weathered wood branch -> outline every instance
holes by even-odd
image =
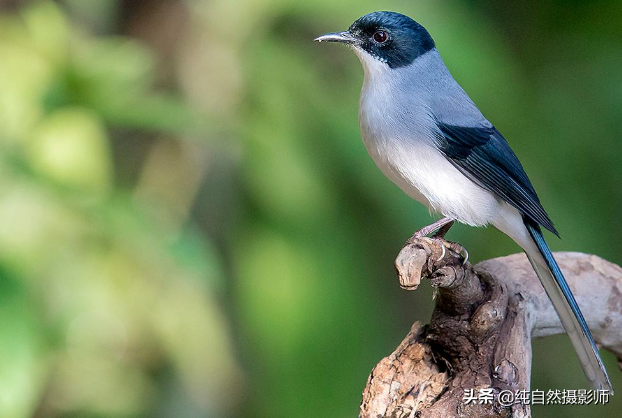
[[[396,258],[396,267],[402,288],[414,290],[426,277],[437,290],[436,305],[428,326],[416,322],[400,346],[373,369],[364,390],[360,418],[530,417],[530,407],[521,403],[507,405],[496,398],[501,391],[529,390],[531,366],[531,338],[560,334],[564,331],[555,311],[524,254],[519,254],[488,260],[473,266],[464,262],[459,245],[435,238],[420,238],[407,244]],[[622,359],[622,268],[593,255],[577,253],[557,253],[556,257],[582,310],[597,343]],[[464,390],[492,388],[495,398],[491,404],[464,403]]]

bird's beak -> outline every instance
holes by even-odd
[[[325,34],[314,39],[315,41],[320,42],[337,42],[342,43],[351,44],[355,43],[355,39],[349,31],[345,31],[341,32],[333,32]]]

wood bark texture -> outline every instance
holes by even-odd
[[[457,244],[438,238],[412,238],[402,249],[395,262],[401,286],[409,290],[417,289],[422,279],[429,279],[436,292],[436,304],[429,324],[414,323],[408,335],[391,355],[385,358],[372,370],[365,388],[359,418],[531,417],[530,407],[521,403],[509,405],[498,401],[497,396],[501,391],[530,390],[531,338],[560,334],[564,331],[555,311],[525,255],[519,254],[488,260],[472,266],[464,260],[464,250]],[[560,265],[598,345],[622,359],[622,268],[593,255],[578,253],[556,253],[555,257]],[[494,401],[489,404],[469,403],[464,402],[465,390],[493,389]]]

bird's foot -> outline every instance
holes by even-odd
[[[437,262],[442,261],[447,253],[447,249],[459,254],[462,259],[462,264],[467,264],[469,255],[467,250],[459,244],[454,242],[446,241],[442,236],[440,237],[435,234],[431,239],[437,239],[441,241],[442,247],[441,246],[442,252],[440,256],[436,261]]]
[[[436,261],[439,262],[443,260],[446,255],[446,248],[460,255],[463,261],[463,264],[467,264],[469,255],[467,250],[459,244],[447,241],[444,238],[446,234],[453,225],[455,221],[451,218],[445,217],[417,231],[407,240],[406,245],[412,244],[422,239],[426,239],[437,240],[441,242],[441,248],[442,252]],[[434,233],[431,237],[427,236]]]
[[[433,283],[445,283],[442,278],[453,277],[467,268],[468,253],[460,244],[446,240],[437,234],[432,237],[415,235],[408,240],[396,258],[395,264],[401,287],[408,290],[413,290],[417,288],[423,278],[431,278]]]

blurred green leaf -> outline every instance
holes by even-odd
[[[36,318],[38,313],[36,308],[32,304],[32,296],[19,280],[19,276],[12,275],[0,265],[0,316],[2,320],[0,324],[0,409],[3,417],[12,418],[25,418],[33,415],[42,391],[47,370],[47,361],[46,354],[42,347],[42,331]]]
[[[28,145],[27,157],[31,165],[38,173],[66,186],[75,187],[85,191],[103,192],[110,188],[111,176],[111,163],[106,132],[94,113],[77,108],[64,108],[53,113],[46,117],[34,131]]]

